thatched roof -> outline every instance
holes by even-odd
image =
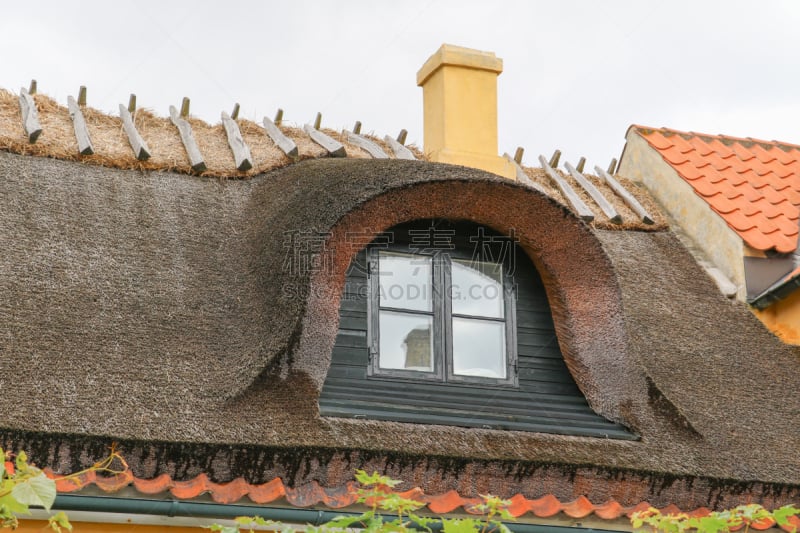
[[[90,460],[113,440],[120,441],[137,475],[196,475],[203,471],[220,481],[241,475],[253,482],[277,476],[298,483],[314,479],[331,483],[347,481],[355,465],[400,470],[429,491],[470,483],[475,490],[513,490],[533,496],[541,487],[563,498],[574,492],[641,500],[682,499],[681,506],[704,505],[713,493],[728,503],[740,493],[757,490],[778,500],[799,496],[800,460],[796,453],[800,415],[796,373],[798,351],[775,340],[741,303],[727,301],[670,232],[605,231],[588,227],[558,203],[537,191],[479,171],[418,161],[352,159],[307,161],[247,180],[221,181],[173,173],[115,169],[0,152],[0,389],[5,400],[1,446],[28,447],[55,467]],[[633,429],[642,439],[634,442],[528,433],[318,417],[317,401],[337,329],[337,311],[345,270],[355,250],[345,237],[354,231],[377,233],[406,220],[435,217],[472,220],[504,232],[513,227],[545,280],[562,349],[571,372],[595,411]],[[287,233],[311,230],[325,236],[330,268],[312,273],[285,269]]]

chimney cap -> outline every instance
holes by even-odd
[[[447,44],[443,44],[424,64],[417,74],[417,86],[423,86],[427,79],[431,76],[440,68],[446,65],[463,67],[479,70],[484,70],[501,73],[503,69],[503,61],[492,52],[483,51]]]

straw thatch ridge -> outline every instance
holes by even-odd
[[[95,153],[87,156],[80,155],[68,110],[46,95],[36,94],[34,98],[42,125],[42,134],[35,144],[30,144],[23,130],[17,96],[0,88],[0,148],[16,153],[50,157],[121,169],[152,170],[165,170],[189,174],[193,172],[177,129],[167,117],[160,117],[145,108],[136,110],[133,117],[135,126],[151,150],[151,158],[142,162],[135,158],[119,117],[108,115],[90,107],[84,107],[83,111]],[[189,116],[188,121],[208,169],[201,176],[223,178],[247,178],[294,163],[273,143],[260,125],[245,119],[238,120],[243,139],[250,148],[255,165],[248,171],[236,171],[232,153],[222,124],[211,125],[199,119]],[[281,130],[298,145],[298,160],[328,156],[326,150],[313,142],[299,127],[281,126]],[[341,133],[326,129],[325,133],[345,144],[349,158],[370,158],[369,154],[348,142]],[[424,159],[423,154],[413,146],[408,146],[418,159]],[[374,142],[383,142],[371,137]]]
[[[79,152],[68,110],[46,95],[34,95],[43,131],[35,144],[30,144],[23,129],[17,96],[0,88],[0,149],[14,153],[49,157],[126,170],[156,170],[192,174],[192,168],[177,129],[168,118],[158,116],[148,109],[138,109],[133,116],[134,124],[152,152],[150,159],[141,162],[135,158],[119,117],[108,115],[90,107],[84,107],[83,111],[95,154],[83,156]],[[211,178],[247,179],[303,160],[328,157],[326,150],[312,141],[301,128],[281,124],[281,131],[296,143],[299,153],[296,159],[289,158],[271,140],[260,125],[246,119],[238,119],[241,135],[251,151],[254,167],[246,172],[235,169],[234,159],[222,124],[211,125],[190,115],[188,120],[207,168],[200,176]],[[595,176],[586,175],[603,193],[623,218],[624,224],[612,224],[568,173],[559,172],[593,208],[596,216],[593,226],[598,228],[658,231],[666,229],[667,224],[659,209],[648,193],[622,177],[617,177],[640,201],[654,217],[655,224],[647,225],[601,180]],[[541,168],[524,168],[526,174],[553,198],[565,205],[569,205]],[[369,153],[349,142],[341,132],[323,128],[324,133],[344,144],[348,158],[369,159]],[[382,139],[372,135],[365,135],[393,158],[393,152]],[[408,145],[418,160],[426,160],[425,155],[413,145]]]
[[[799,494],[800,460],[794,451],[800,418],[795,374],[799,350],[780,344],[741,303],[726,301],[671,233],[602,231],[585,225],[561,205],[530,189],[477,170],[425,162],[321,159],[303,162],[253,179],[224,182],[171,173],[115,170],[50,159],[0,153],[0,384],[4,397],[3,435],[6,445],[46,439],[52,465],[74,456],[89,459],[113,439],[144,443],[132,464],[141,472],[174,471],[183,460],[203,465],[216,480],[230,479],[238,457],[283,450],[284,463],[252,463],[250,478],[287,468],[293,457],[306,457],[296,481],[341,476],[350,453],[369,465],[407,464],[418,485],[474,483],[483,465],[493,464],[491,486],[525,486],[525,494],[533,497],[535,479],[520,477],[507,465],[552,465],[553,494],[599,494],[636,471],[635,493],[640,500],[659,501],[662,484],[681,488],[668,493],[684,508],[703,504],[710,494],[697,495],[692,478],[716,479],[727,503],[761,483],[774,484],[778,499]],[[597,412],[631,426],[641,437],[639,442],[318,417],[317,399],[336,329],[338,293],[351,252],[344,238],[351,229],[373,233],[407,219],[436,217],[473,219],[502,231],[512,226],[544,277],[569,369]],[[311,248],[332,253],[327,269],[309,272],[287,269],[287,234],[308,235]],[[449,463],[455,472],[428,477],[425,466],[435,471]],[[304,450],[334,450],[311,458]],[[181,459],[179,450],[203,456]]]

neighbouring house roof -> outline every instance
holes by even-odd
[[[761,293],[748,302],[757,309],[764,309],[776,302],[786,297],[793,292],[800,284],[800,267],[798,267],[785,275]]]
[[[762,251],[773,250],[784,253],[796,250],[800,212],[800,146],[786,143],[720,135],[713,135],[634,125],[632,129],[644,138],[664,159],[750,247]]]
[[[770,506],[800,499],[800,460],[794,450],[800,424],[796,377],[786,370],[798,364],[798,349],[781,344],[741,305],[726,300],[671,232],[641,230],[644,226],[586,224],[555,197],[528,186],[473,169],[423,161],[319,158],[269,168],[246,179],[222,180],[159,169],[125,168],[4,152],[0,152],[0,381],[5,401],[0,443],[5,449],[24,449],[40,464],[61,473],[74,472],[104,456],[110,443],[117,442],[137,478],[189,481],[203,474],[216,483],[263,484],[275,478],[291,488],[313,483],[333,489],[349,482],[355,469],[380,470],[434,495],[454,490],[467,499],[486,492],[535,500],[548,495],[564,503],[582,496],[593,502],[617,501],[621,506],[677,504],[681,509],[733,505],[757,499]],[[537,433],[321,417],[317,405],[337,331],[338,309],[348,265],[359,248],[380,232],[405,222],[435,218],[473,221],[507,235],[512,229],[544,280],[564,361],[595,412],[630,429],[640,440],[629,441]],[[288,236],[311,236],[309,251],[326,255],[325,268],[302,271],[286,268]]]

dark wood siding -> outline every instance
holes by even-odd
[[[559,348],[548,303],[538,272],[524,253],[518,250],[514,265],[514,280],[516,284],[516,311],[519,387],[423,382],[366,375],[369,362],[367,322],[367,276],[362,268],[350,268],[340,308],[339,332],[334,346],[331,365],[320,398],[320,411],[323,416],[349,417],[420,423],[517,430],[624,439],[637,438],[621,426],[608,421],[592,411],[568,371]],[[363,250],[353,265],[367,264]]]

